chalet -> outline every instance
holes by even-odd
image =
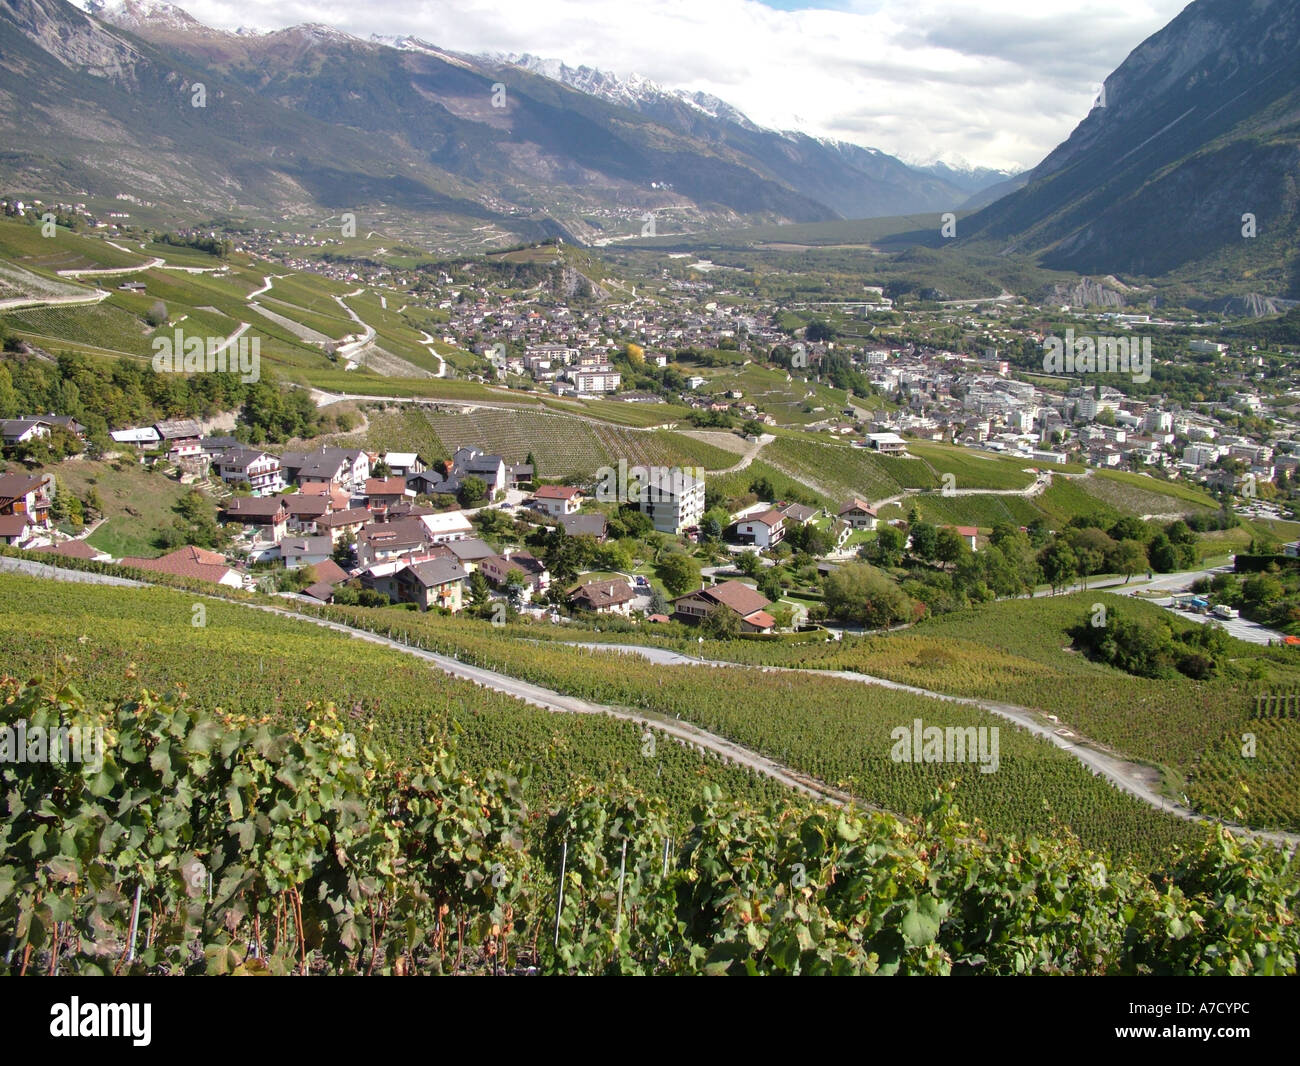
[[[553,517],[573,514],[579,510],[582,500],[581,490],[577,487],[569,486],[543,485],[538,488],[529,502],[529,506]]]
[[[335,587],[349,579],[348,573],[331,559],[312,565],[317,581],[303,590],[303,594],[322,602],[327,602],[332,598]]]
[[[329,512],[315,519],[316,530],[321,533],[327,533],[336,544],[348,535],[357,536],[371,519],[371,514],[363,508],[352,508]]]
[[[405,478],[407,489],[418,495],[456,494],[459,490],[459,480],[451,480],[439,471],[427,469],[419,472],[408,474]]]
[[[580,585],[569,594],[568,601],[572,607],[578,610],[609,614],[630,614],[635,594],[629,585],[623,579],[610,579],[590,582]]]
[[[0,437],[2,437],[4,446],[11,447],[49,437],[51,430],[49,422],[43,419],[29,418],[7,419],[0,422]]]
[[[842,506],[838,514],[839,519],[853,529],[873,530],[877,527],[878,519],[877,510],[857,497]]]
[[[526,551],[511,552],[508,548],[506,554],[482,559],[479,563],[479,569],[490,582],[499,587],[505,587],[507,576],[513,571],[519,573],[525,580],[524,602],[528,602],[533,595],[545,592],[550,583],[550,575],[543,563]]]
[[[284,470],[286,480],[301,484],[308,481],[325,481],[354,493],[362,492],[370,473],[369,455],[362,450],[327,447],[310,453],[286,452],[281,456],[281,464]]]
[[[0,475],[0,516],[23,515],[29,524],[48,528],[50,507],[55,491],[55,479],[53,474],[33,475],[11,473]]]
[[[420,519],[405,519],[396,521],[369,524],[357,534],[356,549],[358,564],[365,569],[376,564],[423,552],[431,544],[425,528]]]
[[[454,613],[462,610],[464,582],[469,575],[454,558],[438,558],[409,564],[398,571],[397,580],[401,602],[415,602],[423,611],[435,607],[444,609]]]
[[[715,610],[730,610],[739,617],[741,631],[749,633],[770,633],[775,626],[775,619],[765,610],[772,602],[751,587],[739,581],[731,580],[684,595],[672,601],[673,617],[696,625]]]
[[[288,530],[288,511],[281,497],[275,496],[261,497],[236,497],[229,499],[223,508],[224,521],[239,523],[253,530],[257,539],[276,543],[285,536]]]
[[[328,495],[309,495],[300,492],[285,495],[281,497],[288,513],[288,529],[292,532],[314,534],[318,532],[318,520],[333,511],[333,503]]]
[[[241,447],[217,455],[212,462],[217,475],[223,482],[233,485],[244,484],[249,486],[255,496],[264,496],[278,493],[284,487],[279,458],[257,449]]]
[[[759,549],[770,548],[784,539],[785,531],[784,518],[777,510],[769,510],[749,516],[736,523],[735,539],[742,544],[753,545]]]
[[[407,485],[404,477],[391,477],[386,479],[371,478],[366,480],[364,490],[368,509],[377,514],[385,514],[391,506],[406,500]]]
[[[597,542],[604,542],[607,535],[607,520],[605,515],[598,513],[591,514],[575,514],[563,515],[558,518],[559,527],[568,535],[574,536],[585,535],[593,536]]]
[[[58,415],[51,413],[40,416],[40,420],[45,422],[52,427],[62,428],[73,435],[79,440],[85,440],[88,431],[85,426],[70,416]]]
[[[531,483],[534,478],[534,467],[530,464],[525,463],[509,465],[507,469],[507,480],[509,488],[516,488],[522,484]]]
[[[239,572],[228,566],[223,555],[190,545],[157,558],[123,557],[119,562],[122,566],[195,579],[237,588],[243,586]]]
[[[284,537],[279,543],[281,557],[287,569],[296,569],[307,566],[315,566],[331,558],[334,546],[332,538],[327,535]]]
[[[486,484],[489,498],[494,497],[497,492],[504,491],[507,486],[506,464],[500,456],[486,454],[474,447],[463,447],[456,450],[453,456],[453,473],[459,483],[472,476],[480,478]]]
[[[190,419],[179,419],[157,422],[153,427],[158,434],[160,445],[167,447],[168,457],[174,460],[198,457],[202,452],[202,429],[197,421]]]

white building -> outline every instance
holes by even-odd
[[[685,529],[699,525],[704,513],[705,482],[685,473],[675,472],[672,477],[665,478],[642,490],[638,504],[639,510],[650,517],[656,531],[677,535]]]

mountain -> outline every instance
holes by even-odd
[[[951,164],[942,160],[937,160],[927,164],[912,164],[915,169],[931,175],[964,192],[969,196],[975,196],[990,188],[1017,179],[1019,173],[974,166],[967,164]]]
[[[447,234],[499,243],[556,234],[579,240],[639,234],[642,213],[656,211],[662,231],[761,223],[812,222],[950,207],[964,198],[962,191],[880,152],[761,129],[727,104],[702,94],[673,94],[632,82],[620,88],[592,73],[585,89],[495,58],[459,55],[412,37],[367,41],[315,24],[266,33],[221,31],[204,26],[175,5],[135,0],[108,5],[89,0],[85,12],[61,0],[0,0],[0,188],[46,197],[137,195],[179,218],[218,214],[264,221],[365,210],[373,222],[401,223],[413,235]]]
[[[793,132],[763,128],[727,102],[705,93],[666,89],[636,74],[626,78],[585,66],[571,67],[556,59],[544,59],[525,54],[491,57],[504,64],[539,75],[636,112],[686,136],[725,145],[754,160],[781,181],[830,206],[842,218],[866,218],[955,209],[974,192],[1007,176],[993,171],[943,171],[913,167],[879,150]]]
[[[1256,292],[1281,297],[1300,297],[1300,188],[1300,0],[1197,0],[1161,30],[1146,40],[1106,79],[1099,105],[1029,174],[1026,185],[963,221],[963,241],[994,241],[1000,251],[1036,253],[1043,266],[1088,274],[1173,275],[1204,291]]]

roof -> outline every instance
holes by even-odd
[[[570,600],[582,600],[592,609],[623,604],[631,601],[636,596],[629,585],[621,578],[594,581],[581,585],[570,594]]]
[[[418,460],[418,453],[414,452],[386,452],[383,457],[384,461],[391,467],[395,466],[404,467],[414,465]]]
[[[267,519],[276,518],[286,511],[283,498],[276,496],[266,497],[234,497],[227,502],[223,509],[228,516],[240,518],[260,518]]]
[[[459,510],[421,515],[418,519],[431,535],[439,535],[457,531],[468,532],[473,530],[473,526],[469,519]]]
[[[290,514],[299,517],[309,517],[322,516],[326,514],[331,504],[329,497],[322,495],[309,495],[302,493],[291,493],[281,497]]]
[[[603,536],[607,530],[607,520],[605,515],[597,513],[595,514],[576,514],[561,516],[558,523],[568,535],[592,535],[598,537]]]
[[[569,500],[580,494],[581,490],[577,487],[556,485],[543,485],[535,490],[534,497],[541,499],[556,499]]]
[[[322,536],[288,537],[281,540],[279,545],[282,556],[288,554],[332,554],[333,548],[333,539],[327,535]]]
[[[153,425],[161,439],[168,440],[188,438],[201,438],[202,430],[198,422],[192,419],[177,419],[157,422]]]
[[[769,527],[773,527],[784,521],[784,516],[773,508],[758,514],[753,514],[743,519],[742,522],[756,522],[761,523]]]
[[[6,437],[19,437],[37,426],[44,426],[48,428],[50,424],[47,420],[36,418],[25,418],[23,419],[7,419],[0,422],[0,431]]]
[[[839,514],[842,515],[853,510],[859,510],[874,516],[878,513],[871,505],[860,499],[855,497],[840,508]]]
[[[977,527],[967,526],[946,526],[940,528],[951,528],[959,535],[965,537],[977,537],[979,532]]]
[[[262,459],[273,459],[277,464],[279,460],[265,452],[255,449],[239,447],[225,452],[216,457],[216,462],[221,466],[242,470]]]
[[[777,509],[783,516],[798,522],[808,522],[818,513],[817,508],[797,503],[788,503]]]
[[[454,558],[440,558],[407,565],[407,571],[425,587],[434,587],[465,579],[469,575]]]
[[[98,559],[103,553],[94,548],[82,540],[71,540],[32,549],[35,551],[52,553],[67,557],[91,560]]]
[[[495,557],[497,553],[485,542],[478,538],[465,538],[449,542],[447,546],[456,557],[463,562]]]
[[[422,519],[407,519],[368,524],[358,535],[358,543],[367,543],[376,550],[392,550],[397,547],[405,546],[422,547],[426,541],[426,532]]]
[[[372,518],[370,512],[363,508],[350,508],[319,516],[316,520],[317,527],[332,528],[356,524],[363,525]]]
[[[43,482],[42,477],[23,474],[11,473],[0,475],[0,500],[11,500],[40,489]]]
[[[762,610],[758,610],[744,617],[744,621],[757,628],[764,629],[775,627],[776,622],[775,618],[770,614]]]
[[[116,443],[153,443],[159,441],[161,438],[157,430],[152,427],[142,427],[110,432],[110,436]]]
[[[312,567],[321,583],[327,583],[333,585],[348,580],[349,576],[348,572],[330,558],[315,564]]]
[[[405,494],[407,487],[406,479],[402,477],[392,477],[388,478],[369,478],[365,484],[365,492],[366,496],[387,495],[401,496]]]
[[[710,587],[703,588],[678,599],[684,599],[694,596],[700,596],[715,603],[726,606],[742,616],[746,617],[769,606],[771,602],[755,589],[737,580],[732,579]]]
[[[17,515],[0,515],[0,536],[11,537],[21,536],[27,529],[29,522],[28,516],[21,514]]]
[[[329,582],[324,581],[320,581],[303,589],[303,593],[306,595],[323,602],[328,600],[333,595],[334,589],[334,585]]]
[[[191,545],[157,558],[123,557],[119,565],[150,571],[166,573],[217,583],[235,571],[227,565],[224,557],[219,554]]]

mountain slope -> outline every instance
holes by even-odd
[[[1297,181],[1300,165],[1300,0],[1196,0],[1166,27],[1139,45],[1105,82],[1104,101],[1030,174],[1026,186],[964,221],[964,240],[995,240],[1004,250],[1037,252],[1044,266],[1087,273],[1127,273],[1154,276],[1172,272],[1220,287],[1241,283],[1278,295],[1300,296],[1300,245],[1295,238],[1300,215]],[[1256,237],[1243,236],[1243,215],[1255,216]]]

